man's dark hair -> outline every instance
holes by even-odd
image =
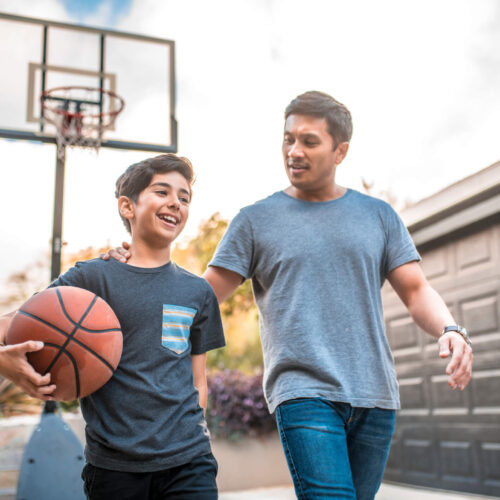
[[[151,158],[146,159],[137,163],[130,165],[122,175],[116,180],[116,188],[115,195],[117,199],[121,196],[126,196],[136,203],[141,192],[150,185],[152,178],[159,173],[165,173],[175,171],[179,173],[187,180],[192,195],[191,187],[194,182],[194,171],[191,163],[187,158],[178,156],[172,153],[167,153]],[[123,222],[129,234],[131,229],[129,221],[120,214]]]
[[[334,143],[334,149],[342,142],[349,142],[351,138],[353,128],[351,115],[346,106],[339,102],[329,95],[325,93],[317,91],[308,91],[298,96],[290,102],[285,111],[285,121],[291,114],[312,116],[326,119],[328,127],[328,131],[332,138]]]

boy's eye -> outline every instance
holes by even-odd
[[[182,203],[189,204],[190,200],[189,198],[182,196],[179,198]]]

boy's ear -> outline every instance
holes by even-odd
[[[133,219],[135,214],[135,205],[133,201],[129,197],[125,196],[120,196],[118,200],[118,204],[119,212],[121,216],[129,220]]]

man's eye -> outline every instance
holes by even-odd
[[[283,142],[288,145],[293,143],[295,141],[290,137],[284,137]]]
[[[318,143],[315,141],[305,141],[305,145],[308,147],[313,147],[317,145]]]

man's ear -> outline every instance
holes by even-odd
[[[118,200],[118,206],[120,215],[130,221],[134,218],[135,214],[135,205],[133,201],[129,197],[125,196],[120,196]]]
[[[336,153],[335,164],[338,165],[343,161],[347,153],[349,146],[349,142],[346,141],[339,144],[336,149]]]

